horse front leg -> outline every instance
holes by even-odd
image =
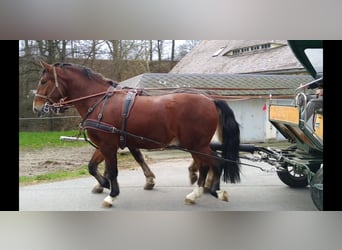
[[[129,151],[130,151],[134,158],[138,163],[141,167],[145,176],[146,180],[146,182],[144,188],[146,190],[152,190],[155,184],[154,182],[155,176],[145,161],[143,156],[140,150],[135,148],[128,147]]]
[[[108,180],[103,176],[102,176],[98,170],[98,165],[102,162],[104,161],[104,157],[101,152],[100,150],[96,149],[92,156],[92,157],[88,164],[88,170],[91,175],[94,176],[98,183],[92,190],[93,193],[102,193],[104,188],[108,188],[109,190],[110,186]]]
[[[108,151],[106,154],[102,152],[104,154],[105,160],[105,169],[106,177],[108,180],[110,184],[110,193],[104,200],[102,204],[102,206],[107,208],[112,206],[113,205],[113,201],[116,199],[120,192],[119,187],[117,180],[118,173],[117,160],[117,150],[113,151],[112,149],[112,151]]]

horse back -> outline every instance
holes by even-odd
[[[127,122],[127,131],[134,131],[134,133],[158,140],[165,144],[181,144],[187,146],[197,143],[201,144],[201,140],[205,144],[209,142],[214,134],[218,124],[218,114],[214,102],[206,96],[198,94],[182,93],[176,93],[159,96],[139,96],[137,97]]]

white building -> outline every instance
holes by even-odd
[[[295,90],[301,83],[310,82],[312,78],[294,56],[286,40],[204,40],[191,51],[168,73],[162,74],[148,73],[137,76],[119,83],[123,86],[146,89],[157,93],[172,88],[205,88],[209,93],[217,98],[225,99],[234,111],[236,118],[240,125],[241,133],[241,143],[263,142],[270,140],[284,140],[283,136],[268,122],[268,109],[269,97],[285,99],[290,101],[294,100]]]

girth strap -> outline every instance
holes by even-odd
[[[97,120],[90,119],[86,119],[83,123],[83,128],[86,129],[90,129],[88,128],[95,129],[105,132],[112,133],[120,133],[121,131],[121,130],[109,124],[102,122],[101,122]]]
[[[129,91],[126,96],[123,105],[123,109],[122,118],[123,118],[121,131],[125,132],[127,120],[130,111],[134,103],[135,97],[137,95],[137,91],[136,91],[132,90],[134,91]],[[126,147],[126,135],[125,133],[121,133],[120,136],[120,148],[122,149]]]

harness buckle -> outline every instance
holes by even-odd
[[[50,111],[50,107],[49,102],[45,102],[45,103],[42,110],[43,110],[44,113],[48,114]]]
[[[111,86],[110,86],[107,91],[106,95],[108,96],[112,96],[115,90],[115,87]]]

